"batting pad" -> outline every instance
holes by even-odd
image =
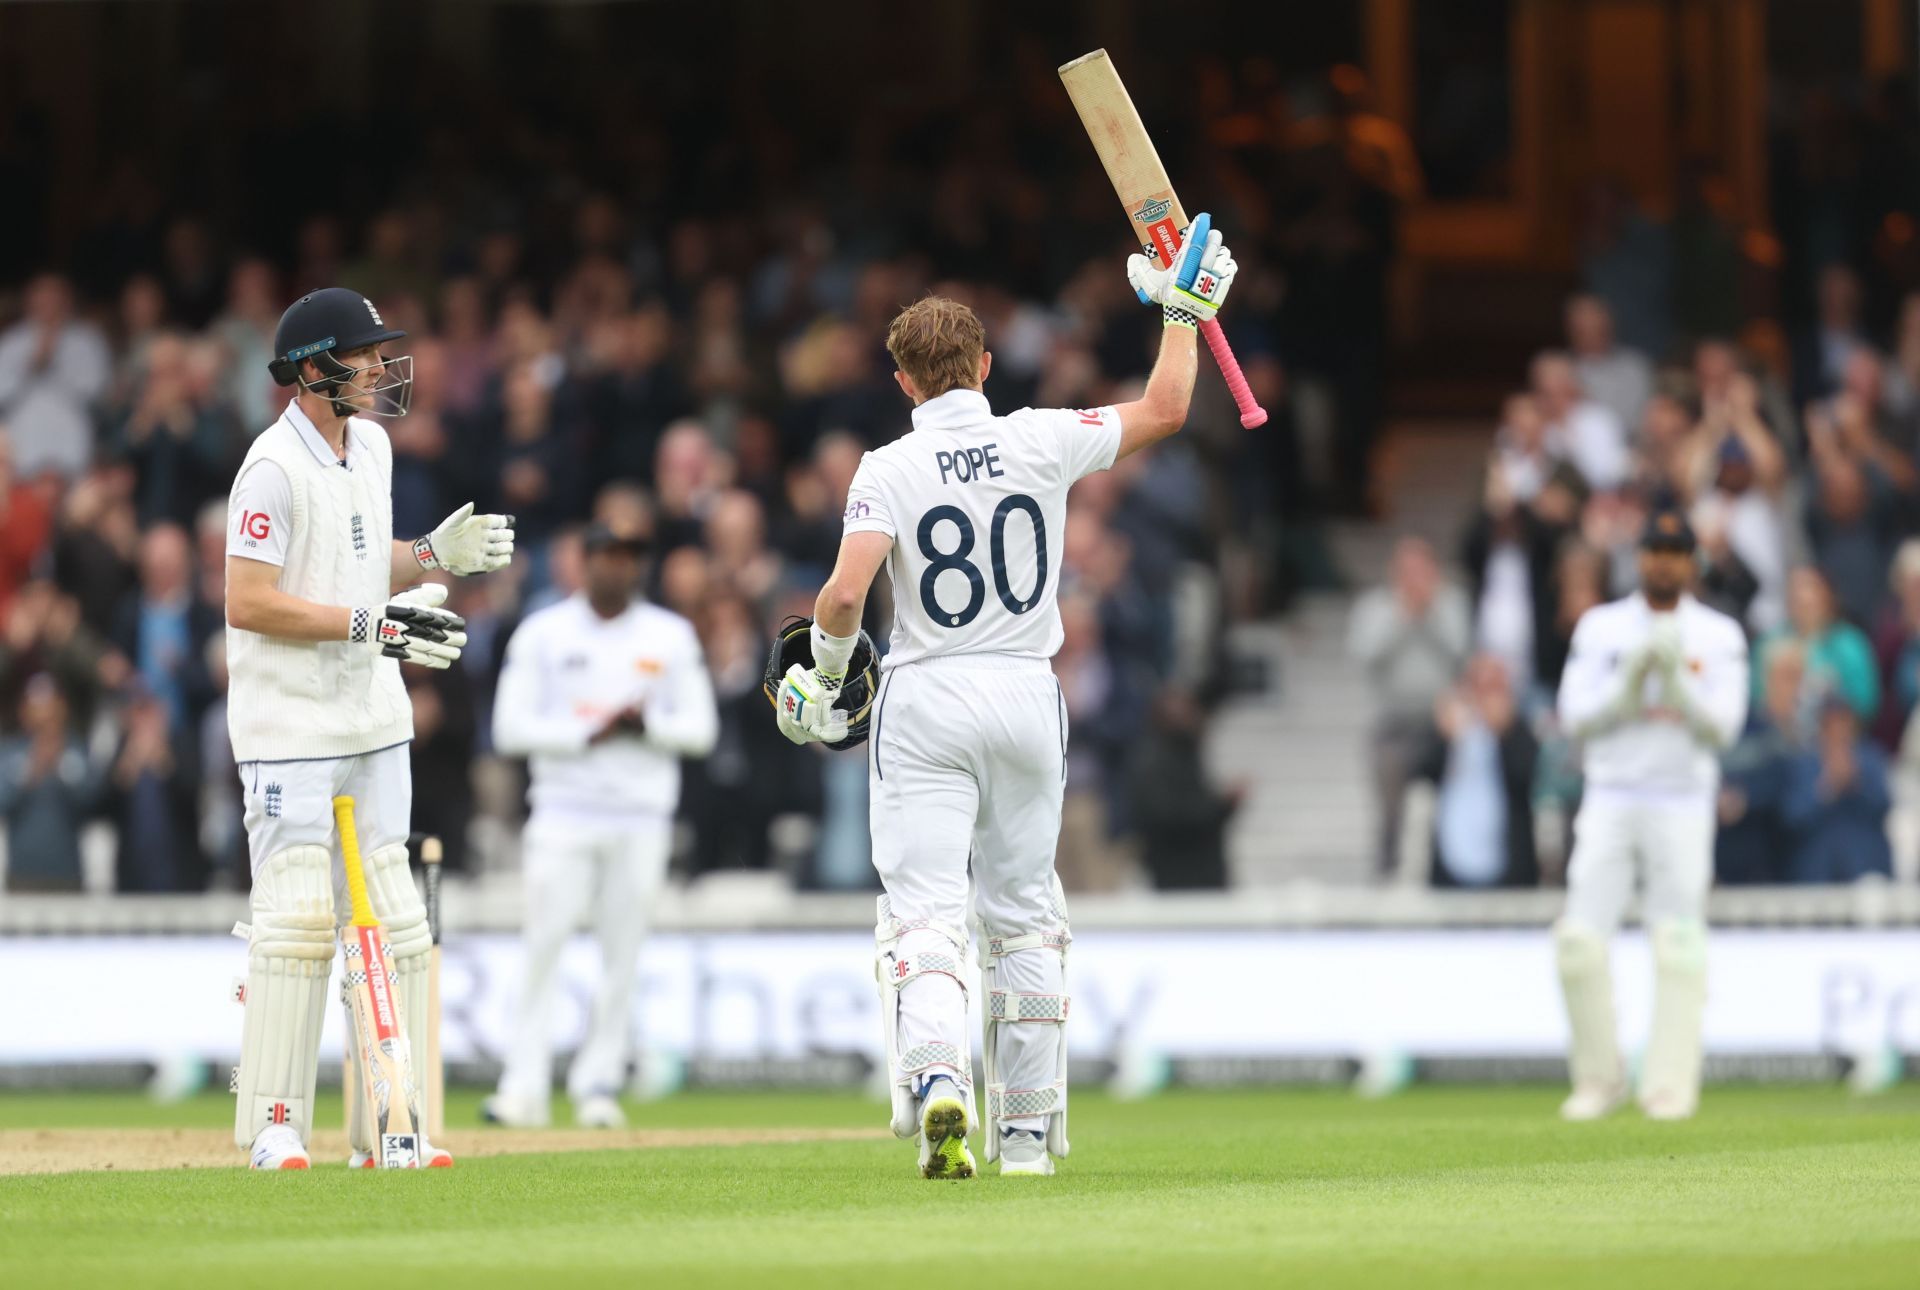
[[[1698,1101],[1702,1062],[1702,1029],[1706,989],[1707,952],[1705,924],[1695,919],[1675,919],[1658,922],[1650,930],[1655,968],[1655,994],[1653,1020],[1641,1072],[1640,1100],[1644,1103],[1664,1102],[1671,1110],[1690,1111]]]
[[[1608,939],[1578,923],[1564,919],[1555,925],[1556,958],[1570,1029],[1569,1066],[1573,1087],[1618,1086],[1625,1078],[1619,1052]]]
[[[431,1021],[428,1002],[431,937],[424,904],[410,874],[408,848],[398,843],[375,849],[364,861],[369,901],[380,924],[392,956],[410,1055],[416,1063],[428,1049],[427,1028]],[[349,1142],[354,1150],[372,1153],[374,1133],[364,1097],[351,1098],[347,1116]],[[430,1121],[427,1083],[415,1069],[415,1085],[423,1125]],[[353,1034],[349,1009],[349,1034]]]
[[[1071,934],[1065,920],[1064,896],[1055,877],[1052,914],[1059,920],[1051,929],[1010,936],[986,935],[983,971],[987,993],[983,1050],[986,1080],[986,1133],[983,1145],[989,1163],[998,1158],[1001,1132],[1008,1127],[1043,1132],[1050,1155],[1065,1159],[1069,1149],[1066,1127],[1068,1062],[1066,1028],[1070,1007],[1065,971]]]
[[[882,1024],[892,1092],[891,1128],[898,1138],[914,1138],[920,1133],[918,1088],[926,1077],[945,1074],[954,1080],[972,1112],[971,1056],[967,1042],[967,983],[960,966],[967,961],[967,931],[929,919],[901,920],[893,916],[889,896],[877,897],[876,940],[876,979],[879,988]]]
[[[335,942],[330,851],[319,846],[299,846],[269,857],[254,875],[250,901],[252,917],[240,1065],[236,1074],[235,1144],[246,1150],[261,1130],[272,1124],[292,1124],[304,1144],[310,1141],[319,1047]]]

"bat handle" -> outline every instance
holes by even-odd
[[[1200,329],[1240,412],[1240,420],[1243,427],[1250,429],[1263,425],[1268,419],[1268,413],[1259,406],[1224,332],[1217,320],[1207,320],[1201,324]]]

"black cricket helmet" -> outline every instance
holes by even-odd
[[[411,402],[412,356],[384,357],[376,364],[358,367],[343,363],[337,355],[406,337],[406,331],[387,327],[373,303],[355,290],[335,287],[307,293],[287,308],[276,329],[270,372],[277,385],[294,386],[328,399],[340,416],[366,414],[397,417],[405,415]],[[352,381],[354,394],[374,396],[372,408],[357,409],[341,391]],[[358,385],[354,378],[375,365],[382,370],[371,387]],[[309,381],[301,373],[302,361],[312,361],[321,373],[320,379]]]
[[[848,714],[846,738],[823,746],[836,750],[847,750],[865,742],[869,735],[874,703],[879,684],[878,653],[870,635],[862,629],[849,662],[845,680],[833,707]],[[777,704],[779,688],[788,669],[795,664],[811,668],[814,664],[810,635],[813,619],[791,616],[777,631],[768,659],[763,680],[763,691],[771,704]]]

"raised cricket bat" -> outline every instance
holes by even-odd
[[[421,1127],[418,1100],[395,973],[383,930],[371,910],[354,821],[354,799],[341,795],[332,799],[352,913],[351,921],[340,933],[344,957],[345,985],[353,1019],[359,1096],[365,1097],[375,1135],[375,1164],[382,1168],[418,1168],[421,1164]]]
[[[441,933],[440,884],[443,853],[441,839],[435,835],[422,839],[420,854],[424,877],[426,916],[432,945],[428,981],[428,1014],[426,1032],[427,1052],[421,1055],[426,1088],[427,1132],[430,1140],[441,1141],[444,1129],[444,1068],[441,1047]]]
[[[1162,269],[1171,263],[1189,222],[1137,111],[1105,49],[1098,49],[1059,67],[1058,72],[1128,216],[1130,225],[1145,254]],[[1208,320],[1199,327],[1239,408],[1241,424],[1249,429],[1266,423],[1268,413],[1259,406],[1217,320]]]

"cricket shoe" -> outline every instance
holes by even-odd
[[[444,1148],[433,1146],[423,1137],[420,1144],[420,1156],[423,1168],[452,1168],[455,1160],[449,1151]],[[377,1167],[377,1161],[371,1153],[355,1149],[349,1157],[348,1167],[354,1169],[371,1169]]]
[[[1560,1115],[1563,1120],[1571,1122],[1586,1122],[1602,1119],[1621,1107],[1627,1099],[1627,1090],[1624,1083],[1609,1084],[1584,1084],[1577,1086],[1561,1106]]]
[[[250,1153],[250,1168],[257,1170],[306,1170],[310,1168],[310,1158],[300,1139],[298,1132],[291,1125],[275,1124],[264,1127],[253,1141]]]
[[[590,1095],[575,1101],[573,1111],[575,1124],[581,1128],[598,1129],[622,1129],[628,1126],[624,1112],[616,1099],[603,1093]]]
[[[1000,1148],[1001,1176],[1052,1176],[1055,1172],[1054,1162],[1048,1152],[1042,1135],[1030,1131],[1010,1128],[1004,1131]]]
[[[536,1099],[497,1093],[485,1099],[480,1109],[480,1118],[485,1123],[514,1128],[532,1129],[550,1127],[550,1106],[545,1098]]]
[[[1666,1090],[1662,1090],[1641,1096],[1640,1103],[1641,1111],[1649,1119],[1659,1121],[1677,1121],[1691,1118],[1697,1109],[1697,1098],[1690,1097],[1683,1093]]]
[[[919,1136],[920,1168],[923,1179],[970,1179],[975,1174],[975,1162],[965,1142],[970,1114],[968,1100],[962,1096],[953,1081],[937,1078],[929,1082],[921,1110],[921,1131]]]

